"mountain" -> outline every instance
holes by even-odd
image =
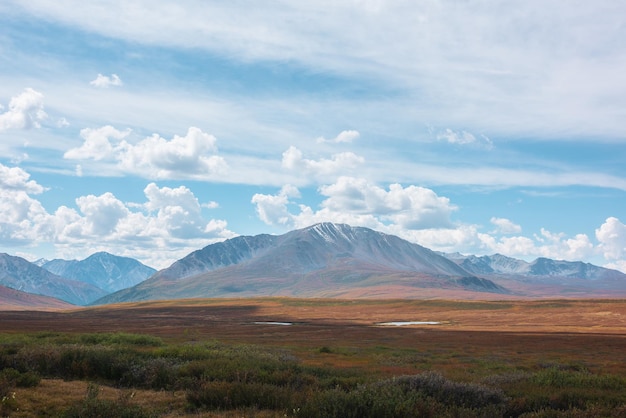
[[[0,310],[38,310],[61,309],[68,309],[74,307],[74,305],[62,301],[58,299],[46,296],[38,295],[17,290],[4,286],[0,286]]]
[[[22,258],[8,255],[9,254],[0,254],[0,285],[25,292],[52,297],[74,304],[81,305],[87,304],[107,294],[104,290],[90,284],[61,277],[33,264]]]
[[[446,254],[445,256],[453,261],[467,271],[478,275],[501,274],[526,274],[529,270],[529,263],[523,261],[497,254],[490,256],[464,256],[457,253],[455,254]]]
[[[447,257],[454,261],[465,270],[477,275],[497,274],[502,275],[514,275],[527,277],[546,278],[552,277],[591,280],[615,280],[626,279],[626,275],[616,270],[609,269],[578,261],[573,262],[543,258],[538,258],[532,262],[523,261],[497,254],[489,256],[464,256],[457,254],[451,254]]]
[[[497,254],[489,256],[464,256],[457,253],[445,256],[470,273],[480,277],[486,277],[498,284],[511,290],[515,293],[529,297],[626,297],[626,274],[615,270],[609,269],[578,261],[567,261],[538,258],[531,262],[516,259]]]
[[[55,274],[66,278],[91,284],[110,293],[136,285],[154,274],[156,270],[143,264],[136,260],[131,258],[117,256],[104,252],[98,252],[81,261],[55,259],[42,264],[43,268]]]
[[[384,234],[367,228],[328,223],[321,223],[278,236],[266,235],[242,236],[211,245],[192,253],[134,287],[111,294],[96,302],[101,303],[194,297],[255,296],[278,295],[308,297],[373,297],[378,296],[417,297],[427,289],[444,289],[461,292],[483,292],[505,294],[507,290],[488,279],[476,277],[452,261],[428,249],[395,236]]]

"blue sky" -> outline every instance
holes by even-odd
[[[194,250],[237,235],[278,234],[322,221],[341,222],[394,234],[435,250],[480,255],[498,253],[529,260],[539,257],[585,261],[626,271],[626,44],[626,6],[614,1],[529,1],[503,4],[495,1],[414,1],[342,0],[301,2],[183,1],[5,1],[0,4],[0,251],[28,258],[84,258],[97,250],[132,257],[159,269]]]

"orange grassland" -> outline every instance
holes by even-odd
[[[453,351],[461,357],[478,352],[544,361],[570,358],[587,362],[598,367],[609,366],[612,372],[626,368],[626,300],[584,300],[498,301],[411,300],[347,300],[327,299],[255,298],[249,299],[193,299],[170,301],[155,301],[48,312],[38,311],[0,311],[0,332],[118,332],[143,333],[179,341],[186,339],[209,339],[227,342],[289,347],[306,351],[324,346],[347,347],[362,350],[374,347],[385,347]],[[384,326],[377,324],[391,321],[431,321],[440,323],[436,325]],[[263,324],[259,322],[290,322],[290,326]],[[320,356],[327,362],[329,356]]]

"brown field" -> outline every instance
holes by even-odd
[[[214,339],[219,341],[299,348],[304,350],[322,346],[365,348],[379,346],[450,350],[465,356],[478,352],[517,358],[555,360],[567,357],[626,372],[626,300],[557,300],[537,301],[361,300],[262,298],[258,299],[196,299],[134,303],[52,312],[30,311],[0,311],[0,332],[119,332],[142,333],[173,339]],[[382,326],[376,324],[391,321],[435,321],[440,325]],[[257,322],[290,322],[290,326],[263,324]]]
[[[0,311],[0,333],[26,333],[48,331],[67,333],[120,332],[147,334],[175,342],[214,340],[226,343],[242,343],[288,349],[305,364],[342,368],[364,368],[384,377],[419,373],[432,370],[459,381],[474,381],[499,370],[530,370],[552,364],[582,366],[594,373],[626,376],[626,300],[464,301],[442,300],[360,300],[262,298],[258,299],[196,299],[125,304],[51,312],[33,311]],[[45,381],[36,389],[20,389],[18,396],[36,405],[38,393],[60,390],[77,398],[84,395],[86,383],[81,381],[77,390],[59,389],[68,383]],[[145,390],[140,397],[152,402],[183,404],[182,395],[173,393],[152,394]],[[435,321],[438,325],[382,326],[377,324],[392,321]],[[292,325],[271,324],[267,322],[288,323]],[[121,396],[118,391],[109,396]]]

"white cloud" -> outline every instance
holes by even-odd
[[[457,208],[449,202],[448,198],[438,196],[435,192],[430,189],[411,185],[405,188],[398,184],[391,184],[388,191],[373,184],[363,179],[350,177],[340,177],[335,184],[320,187],[320,193],[328,198],[322,202],[322,207],[338,212],[348,211],[359,214],[372,213],[383,221],[399,225],[406,229],[420,229],[438,227],[451,226],[450,215]]]
[[[298,197],[296,193],[287,193],[283,190],[277,195],[255,195],[252,202],[256,204],[260,219],[269,224],[280,224],[290,226],[304,226],[312,223],[324,221],[340,222],[371,227],[378,227],[388,224],[396,225],[407,230],[451,226],[450,215],[456,209],[447,198],[438,196],[432,190],[415,186],[403,187],[398,184],[393,184],[386,190],[363,179],[350,177],[340,177],[336,183],[320,187],[320,194],[326,196],[319,211],[315,212],[309,207],[301,205],[297,214],[290,214],[287,205],[291,202],[289,198]]]
[[[43,94],[31,88],[26,88],[22,93],[10,99],[8,111],[4,113],[0,114],[0,131],[11,129],[23,129],[36,128],[40,127],[40,123],[48,117],[44,109]]]
[[[624,4],[611,0],[577,3],[575,8],[564,0],[518,2],[512,7],[493,0],[478,3],[425,1],[417,6],[411,1],[380,2],[347,0],[293,3],[282,0],[265,4],[252,10],[238,2],[187,2],[180,4],[167,0],[136,0],[130,8],[121,0],[83,2],[34,0],[28,1],[6,0],[5,10],[79,28],[83,31],[136,44],[172,48],[196,48],[239,62],[287,62],[312,71],[363,79],[416,99],[410,106],[427,120],[455,120],[455,126],[467,126],[468,131],[484,131],[484,127],[510,136],[543,132],[548,136],[562,138],[567,134],[606,136],[613,139],[623,136],[622,112],[626,87],[621,73],[626,61],[622,42],[626,31],[622,19],[626,11]]]
[[[167,140],[155,134],[141,141],[135,146],[125,145],[123,150],[119,155],[120,167],[130,172],[140,172],[154,178],[171,178],[181,174],[196,175],[222,173],[226,170],[227,166],[223,158],[210,153],[217,152],[216,138],[194,127],[190,127],[185,137],[176,135],[171,140]]]
[[[85,128],[80,131],[80,135],[84,140],[83,144],[79,147],[68,150],[64,155],[65,159],[81,160],[92,159],[96,161],[103,160],[110,160],[115,158],[118,153],[122,152],[125,145],[122,144],[121,140],[130,134],[131,130],[120,131],[109,125],[97,129]],[[110,143],[113,138],[114,144]]]
[[[156,134],[132,144],[126,141],[130,131],[120,131],[110,126],[106,126],[96,129],[84,129],[80,132],[85,142],[79,147],[68,150],[63,157],[67,159],[82,160],[89,159],[115,162],[115,167],[127,173],[135,174],[148,178],[159,179],[204,178],[225,173],[229,166],[221,156],[211,154],[217,153],[216,138],[194,127],[189,128],[187,134],[183,137],[176,135],[170,140],[165,139]]]
[[[208,224],[203,218],[201,212],[202,206],[191,190],[184,186],[173,188],[166,187],[160,188],[155,184],[151,183],[143,190],[148,200],[144,207],[151,213],[156,212],[156,218],[161,226],[167,230],[171,236],[179,238],[196,238],[204,236],[215,227]]]
[[[109,77],[110,76],[105,76],[99,73],[96,78],[90,82],[90,86],[91,85],[98,88],[107,88],[111,86],[122,86],[123,82],[117,74],[113,74]]]
[[[323,137],[319,137],[317,140],[318,143],[323,143],[327,142],[336,143],[350,143],[357,139],[360,135],[359,131],[353,130],[346,130],[343,131],[333,139],[327,139]]]
[[[216,207],[216,202],[200,203],[191,190],[184,186],[173,188],[166,187],[160,188],[153,182],[144,188],[145,203],[137,204],[123,202],[110,192],[97,195],[80,196],[75,200],[76,208],[61,206],[52,213],[48,212],[41,203],[30,195],[45,192],[44,188],[29,178],[29,174],[18,168],[8,168],[0,164],[0,244],[7,247],[35,247],[44,243],[54,245],[57,257],[70,258],[80,258],[99,250],[140,259],[150,265],[161,268],[192,251],[214,242],[233,237],[234,233],[227,229],[227,221],[216,219],[204,219],[202,212],[202,207]]]
[[[28,195],[25,190],[21,190],[0,188],[0,242],[5,245],[10,247],[17,246],[29,245],[36,241],[43,241],[48,240],[51,236],[52,217],[46,211],[40,202]]]
[[[502,218],[492,217],[490,221],[492,224],[496,226],[496,230],[493,231],[493,233],[506,234],[514,234],[521,233],[522,229],[521,226],[514,223],[508,219]]]
[[[290,202],[290,198],[300,198],[300,191],[294,186],[288,185],[284,185],[281,189],[278,195],[255,194],[252,198],[251,202],[256,205],[256,211],[260,219],[265,223],[269,225],[282,225],[291,226],[293,223],[293,217],[288,210],[288,205]]]
[[[620,222],[618,218],[614,217],[609,217],[595,232],[596,238],[600,243],[599,247],[607,261],[616,262],[621,259],[626,258],[626,225]],[[626,260],[622,260],[621,263],[624,264]],[[621,270],[626,272],[626,269]]]
[[[303,158],[303,153],[297,148],[292,146],[282,154],[282,166],[287,169],[301,172],[307,176],[325,177],[335,175],[352,170],[365,162],[364,158],[357,155],[351,152],[347,152],[335,154],[329,159],[312,160]]]
[[[33,180],[29,180],[31,175],[19,167],[7,167],[0,163],[0,190],[22,191],[29,194],[40,194],[46,189]]]
[[[64,257],[68,257],[93,246],[116,254],[134,257],[158,268],[162,268],[192,251],[214,242],[236,235],[228,230],[226,221],[213,219],[208,220],[203,218],[199,201],[189,189],[183,186],[177,188],[159,187],[151,182],[144,190],[147,201],[142,204],[124,203],[108,192],[99,196],[91,195],[80,197],[76,200],[78,211],[62,206],[53,214],[56,231],[53,241],[59,253]]]
[[[46,240],[49,236],[47,230],[50,224],[50,217],[40,202],[30,196],[32,194],[42,194],[46,189],[30,178],[30,174],[18,167],[6,167],[0,163],[0,241],[4,243],[22,245],[38,239]]]
[[[128,217],[130,212],[126,206],[111,193],[108,192],[98,196],[91,195],[79,197],[76,201],[77,206],[84,215],[80,222],[83,224],[82,235],[96,238],[113,233],[121,220]]]
[[[493,147],[492,141],[485,135],[481,135],[478,137],[471,133],[466,131],[454,131],[448,128],[446,130],[437,134],[437,140],[441,141],[445,141],[451,144],[462,145],[474,145],[483,147],[489,149]]]

